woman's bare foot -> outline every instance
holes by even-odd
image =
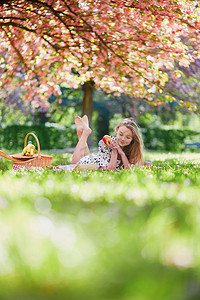
[[[88,124],[88,119],[86,115],[85,117],[84,115],[82,119],[83,123],[82,121],[83,127],[83,134],[86,134],[88,137],[90,135],[92,131],[89,127]],[[83,119],[83,118],[86,117],[85,120],[84,122]]]
[[[84,123],[82,119],[83,118],[78,117],[80,116],[75,116],[75,124],[78,138],[80,139],[81,136],[83,132],[83,123]]]
[[[83,123],[84,121],[89,128],[89,123],[87,115],[84,115],[84,116],[82,117]]]

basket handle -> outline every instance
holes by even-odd
[[[25,138],[24,145],[25,148],[27,145],[27,139],[29,135],[34,135],[32,136],[36,139],[38,151],[38,157],[40,157],[40,146],[39,141],[37,137],[34,133],[30,132],[32,133],[28,133]]]

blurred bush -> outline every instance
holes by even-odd
[[[62,126],[52,123],[46,123],[46,125],[34,125],[30,126],[26,125],[14,125],[8,126],[4,128],[0,127],[0,148],[11,149],[22,149],[24,144],[24,140],[27,133],[31,132],[35,133],[38,138],[40,143],[41,149],[62,149],[71,147],[75,147],[77,140],[75,125],[67,126],[69,127]],[[200,143],[200,132],[187,129],[176,129],[172,128],[160,127],[154,126],[156,127],[151,127],[141,128],[142,135],[144,140],[145,149],[176,152],[183,151],[187,148],[186,143]],[[93,136],[94,142],[94,146],[97,146],[97,138],[95,133]],[[34,137],[33,139],[30,135],[29,140],[35,144]],[[190,149],[194,151],[198,149],[196,146]],[[115,134],[112,131],[111,134]]]
[[[63,149],[69,147],[73,147],[77,141],[77,137],[76,133],[75,126],[63,127],[65,126],[60,126],[56,124],[50,124],[48,125],[34,125],[30,126],[26,125],[14,125],[8,126],[4,128],[0,128],[1,135],[0,136],[0,148],[11,149],[22,149],[24,145],[24,140],[27,133],[31,132],[35,133],[39,140],[41,149]],[[28,141],[31,141],[35,145],[37,144],[33,136],[29,136]]]
[[[186,150],[187,146],[184,144],[189,143],[200,142],[200,133],[199,131],[195,131],[188,129],[176,129],[172,128],[152,127],[141,128],[142,135],[144,140],[144,144],[146,149],[156,150],[167,151],[177,152],[181,151]]]

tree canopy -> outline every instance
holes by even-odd
[[[25,92],[25,100],[32,101],[34,105],[46,105],[46,101],[52,93],[59,95],[59,84],[66,81],[69,87],[76,87],[90,80],[94,81],[96,87],[119,95],[121,93],[129,94],[135,97],[142,97],[148,100],[152,100],[152,93],[157,91],[162,92],[163,87],[168,79],[166,69],[172,68],[175,62],[182,66],[187,67],[192,60],[199,55],[199,32],[200,26],[199,17],[195,10],[195,2],[190,0],[146,0],[142,1],[136,0],[76,0],[56,1],[46,0],[22,1],[1,1],[0,12],[0,38],[1,46],[0,71],[1,79],[0,84],[2,89],[12,89],[13,82]],[[189,36],[190,44],[184,42],[183,36]]]

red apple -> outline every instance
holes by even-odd
[[[102,140],[103,140],[104,143],[107,144],[105,143],[110,143],[111,139],[111,137],[107,135],[104,135]]]

